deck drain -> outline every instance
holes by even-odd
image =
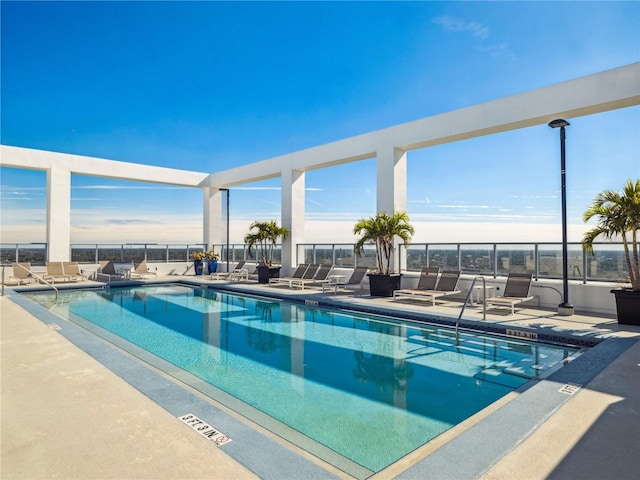
[[[210,440],[219,446],[228,443],[232,441],[229,437],[191,413],[176,417],[201,435]]]
[[[570,384],[565,384],[561,389],[560,387],[559,392],[565,394],[572,395],[578,391],[581,387],[583,385],[568,383]]]

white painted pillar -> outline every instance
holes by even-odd
[[[226,191],[221,191],[214,187],[203,187],[203,243],[209,247],[213,244],[226,244],[227,240],[226,221],[223,216],[226,215]],[[219,247],[216,252],[220,253]]]
[[[377,212],[384,212],[391,214],[395,212],[407,210],[407,164],[406,151],[389,146],[377,149]]]
[[[68,166],[63,161],[53,163],[51,167],[47,172],[47,229],[48,261],[70,261],[71,212],[71,173]]]
[[[407,212],[407,158],[406,151],[395,148],[391,145],[383,145],[377,149],[377,212],[385,212],[390,215],[396,212]],[[403,259],[398,266],[398,247],[401,241],[397,238],[394,240],[395,248],[391,261],[391,271],[399,272],[401,267],[406,261],[406,255],[403,255]]]
[[[304,242],[305,198],[305,175],[304,171],[296,170],[289,168],[284,168],[281,173],[281,203],[282,225],[291,231],[288,239],[282,242],[282,263],[283,271],[280,276],[288,275],[292,272],[292,268],[296,263],[296,244]]]

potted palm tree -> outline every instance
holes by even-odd
[[[280,266],[273,266],[273,256],[275,248],[279,239],[287,239],[290,233],[286,227],[279,226],[276,221],[256,221],[251,224],[249,232],[245,237],[244,240],[248,247],[249,256],[253,257],[255,249],[260,256],[259,264],[257,268],[259,283],[268,283],[269,278],[279,277]]]
[[[582,242],[583,248],[589,253],[593,254],[593,243],[597,237],[601,236],[608,239],[621,239],[623,244],[625,258],[628,269],[630,287],[615,289],[611,290],[616,299],[618,322],[622,324],[640,325],[640,256],[638,235],[640,231],[640,180],[627,180],[622,192],[606,190],[598,194],[591,205],[582,216],[585,223],[593,218],[597,218],[597,226],[585,233]]]
[[[386,212],[379,212],[376,216],[359,220],[354,226],[353,233],[360,236],[354,247],[355,253],[359,255],[363,253],[365,245],[371,244],[375,245],[377,266],[377,271],[369,273],[370,292],[372,296],[391,296],[394,290],[400,288],[401,274],[393,274],[390,270],[390,262],[394,247],[394,240],[396,236],[403,240],[405,244],[409,244],[414,233],[414,228],[410,225],[407,213],[403,212],[396,212],[389,216]]]

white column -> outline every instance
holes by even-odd
[[[377,153],[377,212],[385,212],[390,215],[396,212],[406,212],[407,208],[407,156],[405,151],[387,145],[378,148]],[[400,271],[400,266],[397,261],[398,253],[398,246],[401,242],[397,237],[394,240],[395,249],[391,259],[391,271]],[[406,263],[402,259],[401,264]]]
[[[305,171],[295,170],[286,167],[281,173],[281,203],[282,225],[291,231],[288,239],[283,241],[282,246],[282,262],[283,272],[281,276],[290,274],[294,265],[296,264],[296,245],[304,241],[305,194]]]
[[[226,212],[226,191],[220,191],[214,187],[203,187],[203,243],[208,247],[214,244],[222,244],[226,243],[226,225],[223,221],[223,212]]]
[[[389,146],[387,147],[379,148],[377,152],[377,212],[385,212],[389,214],[400,211],[406,211],[407,207],[407,196],[406,192],[407,184],[407,163],[406,152],[402,150]]]
[[[71,212],[71,174],[69,168],[63,161],[58,164],[53,164],[47,172],[47,229],[48,261],[70,261]]]

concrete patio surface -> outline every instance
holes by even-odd
[[[174,479],[179,478],[240,479],[263,478],[226,454],[223,447],[217,447],[178,421],[175,416],[101,363],[7,297],[0,297],[1,330],[1,479],[43,479],[48,478],[82,479],[135,478]],[[640,333],[640,327],[618,325],[614,319],[579,315],[560,317],[552,312],[523,308],[514,315],[491,311],[484,322],[477,306],[465,311],[465,317],[487,323],[516,326],[593,338],[627,338],[632,344],[535,429],[478,478],[489,480],[514,479],[571,478],[624,480],[635,477],[640,469]],[[233,287],[256,294],[271,288],[285,295],[326,296],[346,305],[361,303],[392,309],[424,311],[426,307],[436,315],[456,316],[461,303],[445,301],[435,307],[372,298],[365,292],[336,295],[243,283]],[[407,465],[401,464],[375,475],[371,478],[413,478]],[[314,473],[313,478],[352,478],[323,464],[327,475]],[[222,285],[226,282],[191,277],[165,279]],[[307,478],[292,466],[290,479]],[[433,478],[446,478],[434,472]],[[266,462],[279,460],[264,458]]]

